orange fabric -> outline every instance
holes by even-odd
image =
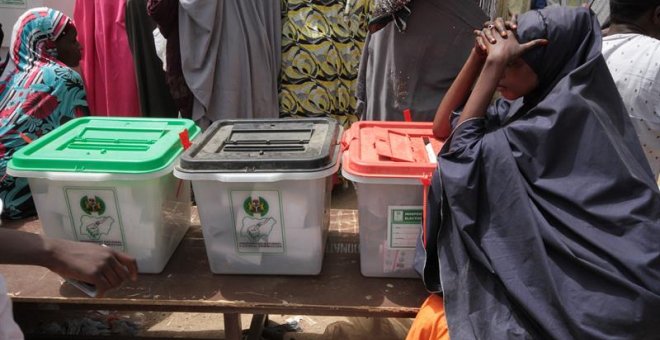
[[[449,340],[449,334],[444,311],[443,299],[439,295],[432,294],[422,305],[408,333],[406,340]]]

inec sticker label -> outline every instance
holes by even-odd
[[[232,211],[232,215],[234,219],[236,244],[238,253],[252,254],[257,253],[265,254],[274,253],[285,253],[284,226],[281,209],[281,203],[279,191],[231,191],[230,195]]]
[[[75,236],[78,241],[89,242],[107,246],[119,250],[125,251],[125,243],[123,230],[116,193],[114,188],[88,188],[64,187],[65,197]]]
[[[422,206],[388,206],[388,223],[387,248],[394,249],[400,249],[415,248],[417,240],[422,227],[422,217],[423,213]]]

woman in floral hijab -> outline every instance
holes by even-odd
[[[80,75],[71,68],[79,65],[81,57],[81,50],[76,38],[77,32],[72,20],[59,11],[47,8],[33,8],[24,13],[17,21],[11,34],[10,53],[8,64],[0,77],[0,197],[4,203],[2,218],[16,219],[31,216],[36,213],[26,178],[15,178],[6,174],[6,166],[14,152],[36,139],[56,128],[74,117],[88,114],[86,95]]]

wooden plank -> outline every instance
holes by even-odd
[[[110,336],[106,335],[91,336],[77,335],[60,335],[38,334],[30,334],[26,336],[26,340],[106,340],[110,338],[113,340],[172,340],[172,337],[155,337],[147,336],[143,337],[139,336],[120,336],[114,335]]]
[[[161,274],[140,274],[137,282],[128,282],[118,289],[111,291],[103,299],[89,298],[55,274],[44,268],[28,266],[0,265],[0,271],[6,278],[9,292],[16,306],[35,307],[54,304],[57,308],[162,311],[316,315],[394,317],[415,317],[419,307],[427,295],[419,279],[367,278],[360,275],[356,211],[349,210],[334,211],[322,271],[319,276],[251,275],[218,275],[210,272],[201,230],[198,224],[193,225]],[[39,220],[27,220],[17,227],[23,230],[40,233]],[[15,223],[8,226],[16,228]]]

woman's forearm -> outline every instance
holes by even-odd
[[[437,138],[444,139],[448,137],[451,131],[451,124],[450,119],[451,115],[459,106],[463,104],[468,97],[471,89],[477,79],[484,64],[484,58],[478,55],[474,48],[473,48],[466,62],[456,78],[443,98],[436,112],[433,124],[433,133]]]
[[[487,58],[474,87],[465,105],[458,122],[459,124],[466,120],[473,118],[479,118],[484,117],[489,106],[498,84],[504,72],[506,65],[506,61],[493,58]]]
[[[47,243],[41,235],[27,232],[0,228],[0,263],[5,264],[37,265],[48,267],[50,257]]]
[[[43,235],[20,231],[0,228],[0,264],[36,265],[45,267],[65,278],[78,280],[92,284],[96,286],[98,296],[102,296],[106,290],[119,286],[125,280],[132,279],[134,282],[137,278],[137,263],[134,258],[124,253],[115,250],[110,247],[105,247],[87,242],[81,242],[55,238],[50,238]]]

